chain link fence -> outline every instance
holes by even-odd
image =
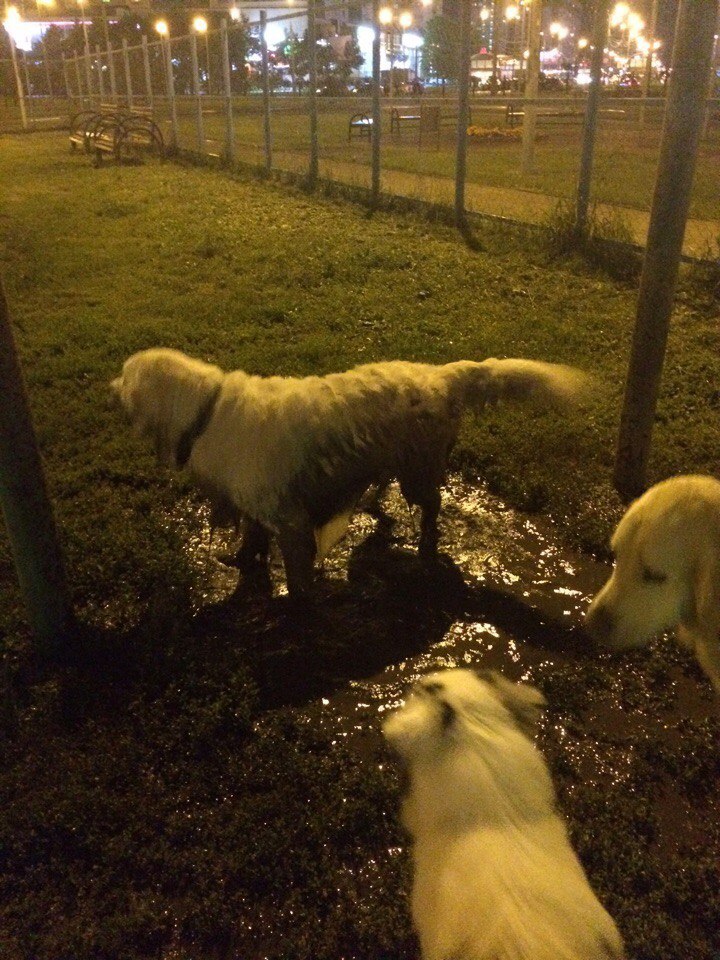
[[[343,67],[343,47],[368,25],[343,23],[344,36],[337,36],[338,21],[316,20],[314,45],[304,40],[301,30],[309,28],[305,10],[296,10],[255,21],[223,22],[220,28],[178,36],[139,36],[137,42],[89,47],[59,62],[42,56],[42,46],[31,55],[17,51],[16,82],[24,103],[23,118],[17,117],[18,97],[0,99],[0,117],[33,128],[64,126],[75,112],[107,105],[150,108],[168,146],[179,151],[313,178],[319,177],[378,191],[378,175],[373,176],[373,128],[379,120],[383,191],[451,206],[454,197],[458,138],[466,138],[465,201],[469,210],[526,221],[546,220],[560,197],[570,203],[576,182],[587,96],[581,87],[542,91],[536,102],[535,168],[531,175],[521,173],[521,134],[527,102],[519,89],[472,90],[467,125],[459,120],[461,111],[455,86],[422,86],[409,65],[374,71],[381,94],[379,108],[373,103],[371,79]],[[649,211],[666,98],[603,90],[593,175],[593,198],[632,220],[635,211]],[[720,100],[711,97],[706,104],[706,120],[693,197],[693,217],[709,225],[693,252],[700,255],[720,237],[720,193],[716,173],[720,147]],[[13,66],[6,61],[0,65],[6,91]],[[366,71],[372,54],[364,48]],[[331,66],[325,51],[336,53]]]

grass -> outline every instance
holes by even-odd
[[[163,472],[110,404],[107,385],[129,352],[152,345],[174,346],[223,365],[265,374],[320,373],[390,356],[429,361],[516,355],[578,364],[596,373],[595,392],[584,409],[571,417],[499,409],[465,426],[453,463],[469,477],[484,479],[512,505],[548,512],[568,541],[600,553],[622,508],[609,480],[636,293],[634,285],[519,235],[484,226],[481,251],[468,251],[453,232],[409,216],[368,215],[362,208],[203,168],[173,165],[93,169],[84,157],[70,156],[63,136],[4,137],[0,154],[0,259],[78,611],[88,633],[88,661],[72,669],[47,671],[34,662],[6,544],[0,543],[0,625],[6,661],[0,782],[0,939],[7,960],[236,958],[406,960],[417,955],[407,915],[408,859],[396,816],[398,777],[382,752],[363,759],[308,726],[283,689],[332,660],[360,673],[374,639],[359,615],[345,635],[295,622],[281,609],[241,598],[222,610],[207,600],[207,568],[191,561],[187,541],[202,536],[202,514],[186,483]],[[614,668],[581,660],[542,678],[553,716],[542,737],[578,850],[637,960],[710,960],[720,919],[717,722],[692,715],[675,731],[670,676],[679,663],[704,690],[696,672],[670,646],[657,648],[621,681]],[[684,275],[672,327],[655,434],[651,477],[716,469],[718,393],[716,379],[717,276]],[[587,777],[579,758],[555,732],[560,724],[572,743],[596,743],[584,712],[619,687],[628,715],[638,712],[646,725],[635,738],[605,733],[601,749],[631,757],[619,790]]]
[[[470,137],[467,162],[468,182],[491,186],[538,191],[559,198],[573,198],[579,167],[582,124],[547,120],[539,123],[534,172],[525,176],[521,170],[521,142],[476,142]],[[656,117],[641,138],[631,117],[626,121],[601,120],[594,165],[593,200],[649,211],[658,163],[660,128]],[[433,135],[428,145],[418,149],[416,129],[404,130],[400,138],[391,137],[387,120],[381,160],[384,169],[447,177],[454,177],[455,149],[453,127],[445,128],[438,149]],[[321,158],[370,165],[369,141],[346,138],[350,114],[370,107],[365,100],[338,106],[337,101],[321,103],[318,123]],[[715,174],[720,148],[718,130],[711,128],[709,137],[701,145],[693,188],[690,217],[717,220],[720,208]],[[309,152],[309,122],[307,116],[281,101],[274,105],[271,123],[274,150]],[[251,112],[252,108],[235,114],[236,141],[240,155],[260,155],[263,147],[262,115]],[[207,113],[204,122],[205,137],[223,141],[225,131],[221,103],[217,100],[217,114]],[[181,121],[181,142],[194,150],[196,139],[194,122],[190,114]],[[504,128],[504,116],[484,113],[475,105],[473,118],[483,126]]]

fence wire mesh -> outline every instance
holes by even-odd
[[[320,176],[363,188],[371,185],[373,110],[371,78],[343,68],[343,47],[356,35],[358,24],[340,22],[329,7],[317,21],[318,80],[313,95],[308,78],[307,10],[295,10],[255,22],[227,22],[220,28],[163,38],[142,36],[121,46],[97,45],[60,60],[47,58],[42,45],[20,58],[20,74],[29,124],[40,126],[64,125],[73,113],[105,104],[150,108],[168,144],[182,151],[306,175],[316,151]],[[531,221],[547,218],[559,200],[570,200],[576,176],[587,96],[580,87],[544,90],[536,103],[537,125],[534,172],[528,177],[520,173],[521,128],[528,103],[519,89],[483,90],[476,86],[470,97],[470,121],[467,130],[467,203],[470,210]],[[458,97],[453,85],[420,85],[409,64],[398,68],[392,66],[381,74],[380,136],[382,140],[382,190],[444,204],[452,204],[458,136]],[[665,96],[620,95],[617,91],[603,91],[593,172],[593,198],[632,220],[636,211],[648,211],[665,107]],[[715,172],[720,149],[720,99],[707,99],[706,121],[693,195],[693,216],[711,224],[692,250],[702,256],[720,237],[720,190]],[[13,114],[13,99],[7,96],[0,107],[5,118]],[[5,91],[11,89],[7,64],[0,66]],[[263,35],[272,40],[263,61]],[[523,204],[510,193],[524,190]],[[366,73],[370,66],[370,55],[364,50]],[[313,99],[317,122],[312,125]]]

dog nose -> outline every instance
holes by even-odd
[[[586,615],[586,627],[591,636],[594,639],[600,642],[606,642],[610,640],[614,634],[615,628],[615,619],[613,613],[604,604],[592,604]]]

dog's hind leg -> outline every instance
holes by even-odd
[[[256,520],[247,519],[242,543],[231,563],[243,571],[248,571],[267,562],[270,545],[270,535],[266,528]]]
[[[279,530],[278,539],[280,548],[283,558],[288,589],[290,596],[295,599],[306,597],[311,589],[313,578],[313,571],[316,554],[315,531],[309,522],[303,525],[284,526]]]
[[[224,565],[236,568],[245,573],[249,573],[266,565],[269,552],[270,540],[270,533],[257,521],[247,520],[240,548],[233,553],[224,553],[217,555],[216,559]]]

